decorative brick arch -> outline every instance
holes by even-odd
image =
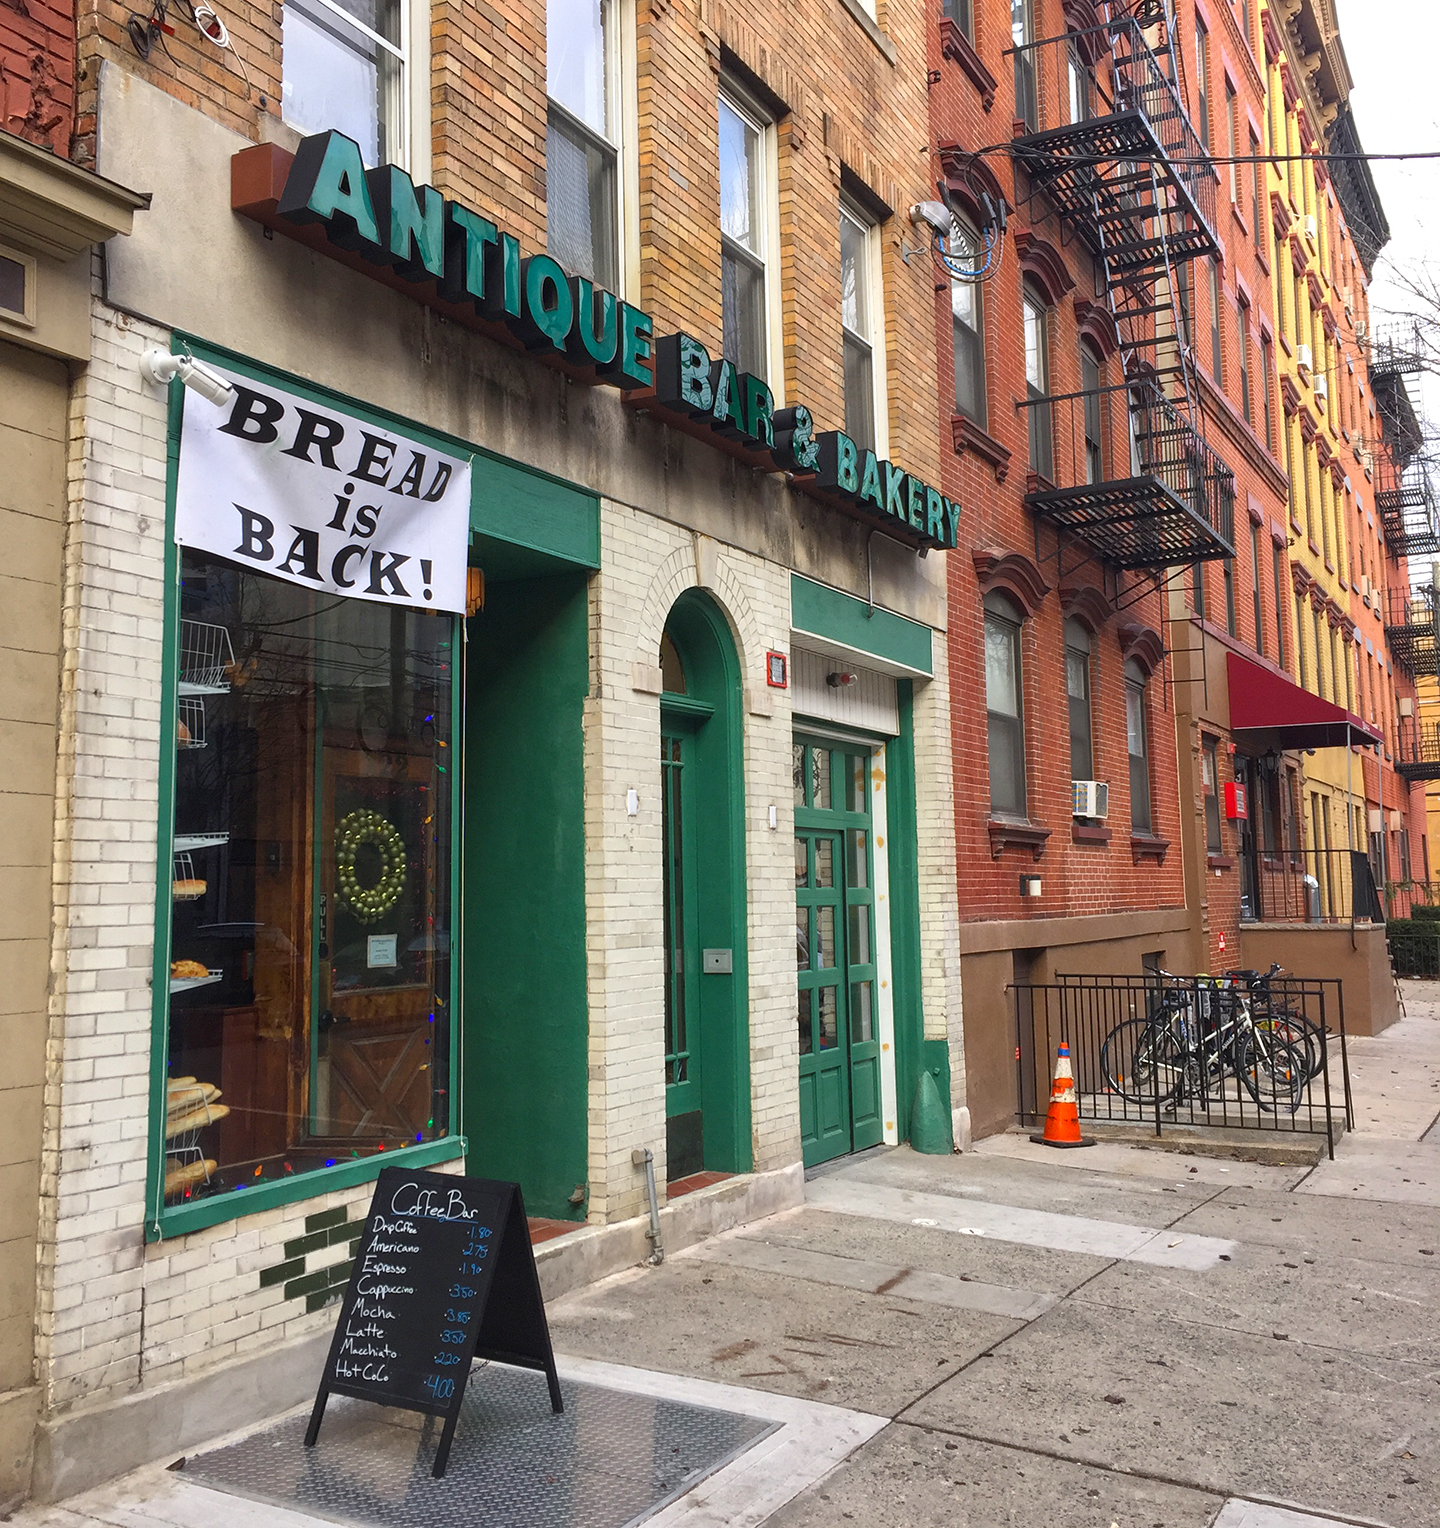
[[[1050,306],[1057,306],[1066,294],[1074,289],[1075,283],[1060,252],[1053,244],[1029,231],[1022,231],[1014,236],[1013,243],[1021,271],[1045,297]]]
[[[696,548],[693,543],[676,548],[658,567],[644,598],[637,636],[637,661],[650,666],[657,663],[660,643],[670,611],[682,594],[693,588],[704,588],[723,614],[730,629],[743,676],[747,683],[762,650],[757,622],[743,582],[721,549],[715,547],[709,581],[702,582],[697,570]]]
[[[1099,634],[1112,612],[1111,602],[1099,588],[1092,584],[1062,586],[1060,590],[1061,609],[1064,616],[1078,618],[1094,636]]]
[[[1125,622],[1118,628],[1117,633],[1123,660],[1133,659],[1143,668],[1148,676],[1160,665],[1164,654],[1163,640],[1158,633],[1149,627],[1137,622]]]

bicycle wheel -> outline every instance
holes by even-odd
[[[1255,1029],[1265,1031],[1292,1045],[1304,1058],[1307,1081],[1319,1075],[1323,1067],[1325,1050],[1318,1026],[1293,1010],[1279,1009],[1271,1013],[1260,1013],[1255,1016]]]
[[[1236,1045],[1237,1057],[1236,1072],[1260,1108],[1269,1112],[1296,1113],[1308,1080],[1304,1052],[1271,1032],[1257,1029],[1241,1037]]]
[[[1102,1074],[1108,1087],[1127,1100],[1142,1104],[1172,1103],[1179,1094],[1184,1078],[1184,1048],[1168,1014],[1163,1012],[1150,1019],[1128,1019],[1116,1026],[1102,1044],[1100,1056]]]

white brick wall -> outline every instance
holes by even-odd
[[[162,669],[166,399],[140,381],[139,355],[169,335],[95,301],[93,364],[73,389],[66,566],[54,945],[43,1165],[38,1354],[48,1407],[55,1411],[196,1373],[236,1354],[328,1327],[334,1315],[259,1279],[285,1259],[285,1245],[306,1235],[306,1217],[342,1206],[353,1221],[368,1202],[369,1186],[346,1189],[148,1246],[144,1240]],[[634,1146],[651,1146],[663,1182],[665,1141],[658,696],[633,687],[655,663],[666,615],[683,590],[704,586],[730,621],[744,679],[744,755],[752,1148],[757,1171],[791,1164],[800,1158],[795,1007],[790,693],[764,686],[764,652],[789,650],[790,570],[608,499],[601,509],[602,568],[590,587],[591,693],[585,708],[587,941],[590,1033],[590,1218],[610,1222],[642,1211],[644,1181],[629,1160]],[[936,679],[915,692],[926,1035],[958,1040],[960,1010],[945,658],[937,638]],[[345,1243],[306,1253],[307,1275],[347,1257]],[[626,792],[639,792],[639,815],[627,816]]]

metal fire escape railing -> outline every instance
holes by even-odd
[[[1440,779],[1440,728],[1433,724],[1424,727],[1418,718],[1400,718],[1398,729],[1398,751],[1394,766],[1401,776],[1411,781]]]
[[[1397,469],[1388,452],[1382,452],[1377,462],[1375,499],[1388,549],[1394,558],[1433,557],[1440,553],[1440,512],[1424,458],[1412,459],[1402,471]]]
[[[1395,661],[1413,675],[1434,675],[1438,673],[1437,660],[1440,656],[1440,630],[1437,626],[1436,592],[1432,584],[1417,587],[1394,587],[1390,589],[1385,625],[1386,639]]]
[[[1057,472],[1054,454],[1026,499],[1033,511],[1080,538],[1092,552],[1122,569],[1152,570],[1233,555],[1233,476],[1204,441],[1197,402],[1198,386],[1179,286],[1179,264],[1212,255],[1220,248],[1213,228],[1217,177],[1183,104],[1170,0],[1110,0],[1096,26],[1011,48],[1031,96],[1016,112],[1035,128],[1014,138],[1011,151],[1028,178],[1031,197],[1042,196],[1089,249],[1116,332],[1126,382],[1086,393],[1027,400],[1021,407],[1044,412],[1047,436],[1055,433],[1056,409],[1068,405],[1072,436],[1085,442]],[[1063,71],[1086,80],[1083,92],[1070,91],[1072,113],[1082,120],[1040,129],[1039,65],[1051,56],[1061,58]],[[1098,450],[1094,424],[1117,391],[1127,399],[1128,458],[1120,475],[1102,471],[1100,457],[1123,454]]]

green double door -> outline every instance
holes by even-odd
[[[872,805],[870,750],[819,739],[797,738],[794,744],[797,1003],[800,1105],[803,1158],[807,1166],[880,1143],[883,1138]]]

